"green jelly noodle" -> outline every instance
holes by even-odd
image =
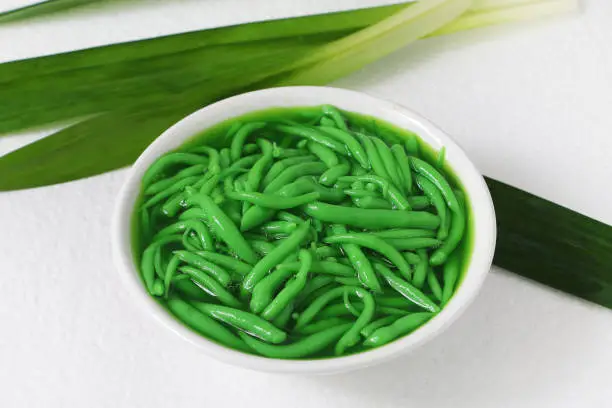
[[[451,168],[444,161],[444,148],[437,153],[413,133],[373,118],[327,106],[268,109],[228,120],[200,133],[176,150],[159,157],[143,175],[140,197],[133,216],[133,243],[136,260],[145,289],[178,320],[210,340],[242,352],[278,359],[318,359],[357,353],[387,344],[419,329],[444,308],[461,283],[472,252],[473,221],[469,199]]]

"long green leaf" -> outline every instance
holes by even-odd
[[[85,121],[11,153],[0,159],[0,173],[4,176],[0,183],[0,190],[26,188],[61,182],[93,175],[129,164],[124,159],[129,156],[133,161],[143,149],[142,140],[151,140],[160,133],[158,123],[167,123],[168,126],[179,117],[220,98],[252,89],[284,84],[280,79],[298,75],[310,75],[301,84],[321,84],[352,72],[377,55],[370,52],[367,59],[362,56],[371,47],[378,48],[383,56],[392,50],[383,43],[393,40],[396,47],[416,39],[416,33],[423,35],[440,27],[465,10],[469,0],[434,0],[427,7],[424,3],[409,7],[415,12],[407,13],[403,11],[372,26],[363,36],[362,31],[347,36],[337,42],[332,42],[316,49],[321,51],[317,53],[304,53],[300,59],[299,48],[290,47],[283,59],[269,57],[269,52],[263,52],[262,62],[252,58],[253,52],[245,53],[241,64],[212,72],[206,80],[172,96],[148,101],[146,106],[135,106],[113,112]],[[316,61],[328,60],[331,51],[337,57],[344,58],[340,69],[334,69],[331,75],[323,71],[315,75],[320,68]],[[96,152],[101,143],[119,146],[126,151],[114,154],[121,159],[104,155],[92,155],[88,139]],[[110,132],[108,126],[115,120],[121,128],[121,132]],[[406,35],[405,26],[419,26],[419,31]],[[365,51],[351,54],[352,60],[345,55],[354,48]],[[403,35],[401,41],[391,36],[396,32]],[[149,116],[154,120],[150,126],[146,123]],[[130,131],[139,136],[129,137]],[[72,144],[70,138],[78,139]],[[313,54],[317,58],[307,58]],[[245,50],[243,43],[240,49]],[[252,45],[260,46],[259,42]],[[166,115],[170,118],[164,121]]]
[[[366,26],[373,24],[401,9],[406,5],[396,5],[369,9],[247,24],[115,45],[8,63],[0,65],[0,97],[3,101],[0,117],[0,134],[89,114],[99,113],[110,109],[132,109],[141,104],[172,96],[225,71],[234,72],[247,65],[268,63],[282,68],[318,47],[344,37]]]
[[[49,76],[38,76],[26,81],[14,81],[2,86],[2,92],[15,97],[6,100],[0,112],[0,129],[7,130],[21,129],[90,114],[118,110],[133,110],[162,105],[168,98],[200,88],[205,94],[207,86],[237,81],[259,72],[279,71],[285,62],[300,58],[328,41],[324,36],[309,36],[305,42],[292,39],[280,39],[207,47],[144,60],[138,64],[118,63],[103,69],[87,68],[60,72]]]
[[[0,134],[106,111],[111,107],[115,109],[131,109],[154,102],[183,91],[230,67],[241,66],[251,50],[260,58],[277,59],[284,65],[287,60],[308,63],[300,55],[301,50],[315,59],[318,54],[311,51],[322,45],[333,43],[332,52],[344,47],[343,56],[335,55],[322,65],[314,75],[318,77],[323,73],[333,75],[333,69],[342,69],[342,58],[348,57],[352,64],[357,62],[354,54],[360,53],[363,64],[384,53],[376,48],[390,47],[389,53],[400,44],[407,43],[409,36],[385,42],[378,41],[368,50],[367,41],[359,40],[359,52],[350,44],[334,42],[403,10],[415,13],[414,7],[431,7],[436,4],[436,0],[406,7],[408,3],[351,11],[238,25],[107,46],[44,57],[0,64],[0,97],[3,101],[3,108],[0,112]],[[558,4],[575,4],[577,0],[509,0],[508,7],[491,9],[491,5],[503,0],[488,0],[474,5],[469,12],[429,35],[437,35],[532,16],[536,16],[561,10]],[[285,77],[286,83],[300,83],[308,79],[296,77],[292,80]],[[418,31],[415,24],[403,26],[412,33]],[[517,8],[517,1],[530,3]],[[524,9],[528,7],[529,15]]]
[[[115,63],[124,63],[173,54],[205,47],[284,38],[296,38],[333,33],[340,37],[368,26],[390,16],[408,5],[410,2],[393,5],[291,18],[249,23],[190,32],[103,46],[82,50],[0,64],[0,84],[25,77],[51,74],[60,71],[70,71],[77,69],[97,67],[102,68]]]
[[[498,224],[498,236],[494,262],[497,265],[520,275],[612,309],[612,227],[604,224],[546,200],[492,179],[486,179],[493,198]]]
[[[138,0],[47,0],[45,1],[41,1],[22,7],[2,12],[0,12],[0,24],[18,22],[35,18],[45,17],[79,7],[102,3],[112,3],[119,2],[140,1]]]
[[[28,188],[64,182],[80,178],[86,175],[97,174],[125,166],[131,163],[134,159],[153,139],[181,117],[180,115],[155,115],[159,112],[121,113],[101,115],[65,129],[5,156],[0,162],[0,190],[7,190]]]
[[[23,7],[0,13],[0,23],[13,22],[36,17],[40,17],[66,10],[76,7],[92,3],[94,1],[109,1],[107,0],[48,0],[39,2]]]
[[[97,140],[103,135],[126,150],[125,157],[135,158],[143,147],[137,140],[131,149],[130,131],[146,133],[149,141],[157,135],[146,124],[147,115],[161,121],[164,115],[179,118],[198,108],[221,98],[244,91],[287,84],[321,84],[347,74],[367,63],[445,24],[468,5],[464,0],[438,0],[425,3],[355,11],[231,27],[119,45],[0,65],[0,77],[9,79],[0,85],[19,93],[17,98],[3,98],[7,105],[0,113],[5,119],[1,126],[11,121],[17,129],[87,114],[107,113],[101,117],[89,120],[0,158],[0,191],[45,185],[90,176],[124,165],[130,161],[115,161],[107,165],[105,156],[88,157],[87,139]],[[79,131],[84,133],[78,144],[85,154],[73,147],[58,161],[46,156],[43,147],[54,153],[66,144],[66,137],[76,137]],[[109,132],[103,127],[96,129],[100,120],[121,116],[122,132]],[[354,27],[387,15],[393,11],[397,12],[364,30],[356,31]],[[116,51],[127,60],[118,58],[104,65],[106,50],[111,57]],[[183,44],[175,55],[169,55],[173,47]],[[21,71],[32,77],[15,79]],[[37,65],[46,75],[35,76]],[[331,30],[321,34],[317,33],[321,27]],[[343,28],[342,32],[332,31],[330,27]],[[162,44],[161,49],[155,49],[154,44]],[[316,29],[311,26],[313,22],[319,23]],[[56,138],[58,148],[53,148]]]
[[[260,58],[300,61],[300,50],[309,55],[316,47],[331,43],[406,8],[406,3],[369,9],[240,25],[133,42],[14,62],[0,65],[0,97],[6,95],[3,108],[0,112],[0,134],[105,111],[111,107],[115,109],[134,109],[139,106],[146,106],[202,83],[211,76],[230,67],[240,66],[251,49]],[[525,12],[518,12],[515,3],[519,0],[514,0],[508,8],[490,10],[491,2],[472,8],[470,12],[429,35],[437,35],[513,19],[524,18]],[[531,13],[539,15],[560,9],[557,3],[575,4],[575,0],[553,0],[541,1],[528,0]],[[333,73],[333,69],[341,67],[340,57],[334,57],[319,72]],[[384,43],[392,48],[407,41],[403,37],[400,41],[376,42],[377,47]],[[363,59],[372,53],[360,52]],[[293,83],[301,83],[301,78],[295,78]],[[382,53],[373,47],[374,55]],[[430,8],[432,2],[422,2]],[[362,42],[361,51],[367,43]],[[353,56],[349,61],[356,63]]]
[[[290,77],[283,80],[281,84],[286,85],[318,83],[331,81],[360,68],[399,49],[416,40],[452,22],[469,9],[472,0],[430,0],[419,2],[403,9],[390,17],[378,23],[337,41],[328,44],[307,55],[304,59],[296,62],[294,66],[299,68],[291,73]]]
[[[545,17],[562,13],[576,10],[578,6],[578,0],[509,0],[502,3],[498,1],[498,7],[490,7],[497,2],[492,1],[479,7],[474,7],[460,18],[443,27],[432,34],[431,36],[444,35],[490,25],[524,20]]]
[[[156,123],[168,124],[196,109],[220,98],[248,90],[288,84],[322,84],[342,76],[448,23],[469,6],[467,0],[437,0],[408,6],[395,6],[231,27],[112,46],[0,65],[1,89],[18,97],[4,99],[7,107],[0,111],[1,124],[21,128],[91,114],[103,114],[0,158],[0,190],[25,188],[50,184],[90,176],[125,165],[135,158],[143,148],[140,140],[151,140],[160,133]],[[103,136],[124,149],[118,161],[103,155],[90,157],[88,143],[98,147]],[[109,132],[104,124],[116,117],[122,128],[122,132]],[[393,15],[360,31],[355,31],[355,27],[388,15],[394,11]],[[105,64],[104,55],[113,56],[116,50],[119,56]],[[74,145],[67,143],[70,137],[78,138]],[[148,117],[156,119],[150,127],[146,122]],[[61,158],[56,161],[45,149]],[[172,46],[178,46],[179,50],[171,55]],[[142,136],[134,137],[133,147],[130,132]],[[330,30],[320,33],[321,26]],[[344,30],[333,32],[332,27]],[[321,23],[314,29],[313,22]]]
[[[275,65],[263,67],[252,64],[244,67],[240,77],[222,81],[210,81],[185,93],[168,98],[160,104],[134,110],[118,110],[93,117],[59,131],[47,137],[27,145],[0,158],[0,191],[14,190],[44,186],[78,179],[95,175],[126,166],[132,163],[152,141],[166,129],[183,117],[201,107],[220,99],[239,93],[261,88],[261,81],[278,70]]]

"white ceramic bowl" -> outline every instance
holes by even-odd
[[[222,361],[239,366],[264,371],[289,373],[322,374],[341,372],[377,364],[413,350],[439,334],[463,312],[476,295],[491,265],[496,241],[496,223],[491,197],[482,176],[458,145],[440,129],[423,117],[399,105],[358,92],[328,87],[285,87],[252,92],[229,98],[206,107],[186,117],[164,132],[141,155],[132,168],[119,195],[115,211],[112,229],[112,239],[117,267],[132,297],[162,324],[209,355]],[[131,244],[131,219],[143,174],[156,158],[178,147],[194,135],[222,121],[254,111],[275,107],[289,107],[312,106],[330,103],[344,110],[372,116],[414,132],[436,150],[446,146],[446,159],[462,182],[471,203],[474,227],[473,253],[462,282],[447,306],[435,317],[413,333],[384,346],[369,351],[343,357],[313,360],[283,360],[260,357],[239,352],[219,345],[194,332],[179,322],[147,294],[134,262]]]

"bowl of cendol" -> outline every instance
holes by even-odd
[[[495,214],[485,181],[462,150],[442,131],[420,115],[398,105],[354,91],[323,87],[285,87],[246,93],[212,104],[182,119],[156,139],[136,161],[119,196],[113,224],[114,255],[122,277],[134,298],[165,326],[219,360],[256,370],[295,373],[335,373],[376,364],[413,350],[444,330],[468,305],[476,295],[490,267],[495,247]]]

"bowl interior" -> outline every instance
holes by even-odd
[[[413,349],[439,333],[452,322],[476,295],[491,265],[495,244],[495,219],[491,198],[483,178],[461,149],[442,131],[422,116],[393,103],[377,99],[362,93],[335,88],[319,87],[287,87],[258,91],[240,95],[215,103],[188,116],[167,130],[146,149],[135,163],[119,195],[113,222],[114,255],[122,276],[132,296],[160,322],[170,329],[217,359],[239,366],[267,371],[302,373],[329,373],[349,370],[381,362]],[[324,104],[332,104],[343,110],[374,117],[398,127],[414,132],[426,143],[434,149],[446,148],[446,161],[460,181],[469,198],[473,225],[472,254],[465,269],[462,281],[452,298],[439,314],[411,334],[378,348],[342,357],[313,360],[277,360],[246,354],[219,345],[201,336],[179,322],[147,293],[137,271],[132,250],[132,213],[139,196],[141,178],[148,167],[161,155],[180,146],[186,141],[206,129],[226,120],[255,111],[278,107],[291,107],[314,106]]]

